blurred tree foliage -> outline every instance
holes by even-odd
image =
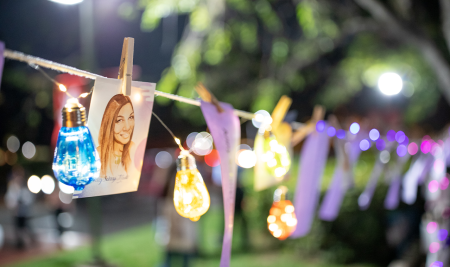
[[[402,97],[407,98],[410,104],[406,106],[406,121],[411,122],[419,121],[434,112],[435,104],[439,96],[439,74],[423,54],[420,46],[401,41],[403,35],[387,34],[390,30],[376,15],[370,16],[361,7],[365,8],[370,13],[375,2],[375,9],[379,7],[393,17],[394,21],[418,14],[426,13],[414,19],[422,21],[404,20],[408,22],[423,22],[424,28],[433,33],[436,40],[443,42],[439,18],[425,12],[437,11],[435,6],[421,8],[424,4],[419,1],[410,0],[398,1],[394,0],[382,5],[375,0],[305,0],[301,1],[283,0],[140,0],[139,5],[144,10],[141,21],[141,30],[152,31],[167,17],[183,14],[189,17],[183,36],[173,55],[171,66],[165,70],[157,89],[166,92],[192,97],[194,85],[199,81],[204,82],[220,100],[231,103],[237,108],[248,109],[254,112],[260,109],[271,111],[282,94],[314,94],[314,102],[324,104],[329,110],[343,104],[364,87],[376,89],[377,79],[382,72],[395,71],[403,77],[405,84]],[[197,122],[200,112],[197,108],[184,106],[181,115]],[[168,99],[156,98],[161,105],[167,103]]]

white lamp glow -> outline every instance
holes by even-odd
[[[403,87],[403,83],[402,79],[399,75],[395,73],[389,72],[390,73],[385,73],[380,76],[378,80],[378,86],[381,92],[386,95],[395,95],[399,93],[402,89]]]
[[[50,1],[58,3],[67,5],[71,5],[78,4],[84,1],[85,0],[50,0]]]

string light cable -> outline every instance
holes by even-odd
[[[59,90],[65,93],[71,98],[85,98],[91,94],[92,94],[94,87],[91,87],[91,91],[87,92],[81,94],[77,97],[72,96],[68,91],[66,86],[63,84],[58,82],[47,74],[44,70],[37,65],[33,63],[29,63],[29,67],[30,65],[32,68],[37,70],[46,78],[57,86],[58,86]]]
[[[97,78],[107,78],[97,74],[92,73],[69,66],[26,54],[8,49],[4,49],[3,56],[6,58],[23,62],[54,70],[59,72],[66,73],[95,80]],[[197,106],[201,105],[200,101],[168,93],[155,90],[155,95],[160,96],[181,102]],[[255,114],[248,112],[234,109],[234,113],[239,117],[244,118],[248,120],[255,118]],[[293,128],[303,125],[304,124],[298,123]],[[61,85],[60,90],[63,91],[64,87],[63,89]]]

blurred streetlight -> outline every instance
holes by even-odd
[[[403,87],[403,83],[402,78],[398,74],[390,72],[381,75],[378,80],[378,86],[381,92],[386,95],[395,95],[399,93],[402,89]]]
[[[50,1],[62,4],[69,5],[73,5],[78,4],[84,1],[85,0],[50,0]]]

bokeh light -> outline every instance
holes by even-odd
[[[375,141],[379,139],[380,135],[379,131],[377,129],[373,129],[369,132],[369,136],[371,140]]]
[[[10,136],[7,140],[7,147],[10,152],[14,153],[18,151],[20,147],[20,143],[19,139],[16,136],[12,135],[14,136]]]
[[[336,129],[333,127],[329,127],[327,130],[327,132],[328,136],[332,137],[335,136],[336,133]]]
[[[442,152],[442,149],[439,144],[434,142],[433,140],[429,140],[430,144],[431,144],[431,148],[430,151],[433,156],[434,156],[439,153]]]
[[[192,149],[195,154],[202,156],[209,154],[212,151],[213,147],[213,139],[211,135],[209,133],[205,132],[201,132],[196,135],[196,136],[194,141],[192,145]]]
[[[240,144],[238,147],[237,151],[244,150],[252,150],[252,149],[249,145],[245,144]]]
[[[399,145],[397,148],[397,155],[400,157],[402,157],[406,155],[407,153],[407,147],[404,145]]]
[[[403,87],[403,82],[401,77],[397,73],[389,72],[381,75],[378,80],[378,87],[383,94],[388,95],[394,95],[399,94]]]
[[[386,146],[386,144],[384,140],[380,138],[380,140],[379,138],[376,142],[376,148],[380,151],[384,150]]]
[[[62,192],[66,194],[73,194],[74,192],[74,188],[71,186],[66,185],[60,182],[59,181],[58,186],[61,191]]]
[[[50,0],[50,1],[62,4],[69,5],[73,5],[78,4],[84,1],[85,0]]]
[[[240,167],[245,168],[251,168],[255,166],[257,159],[255,152],[250,150],[240,150],[238,153],[237,159],[237,163]]]
[[[436,192],[439,188],[439,184],[438,181],[434,180],[433,180],[429,182],[428,187],[429,191],[432,193]]]
[[[220,159],[219,154],[217,150],[213,149],[209,154],[205,156],[205,162],[208,166],[213,167],[218,166],[220,163]]]
[[[52,194],[55,188],[55,181],[52,177],[48,175],[44,175],[41,179],[41,188],[43,193],[48,194]]]
[[[192,145],[194,141],[196,136],[197,136],[198,132],[193,132],[189,134],[186,139],[186,145],[190,148],[192,148]]]
[[[429,222],[427,225],[426,229],[429,234],[430,234],[434,233],[437,229],[438,228],[438,224],[435,222]]]
[[[409,144],[408,147],[408,153],[411,155],[415,155],[418,151],[418,147],[416,143],[413,142]]]
[[[344,139],[346,135],[346,134],[345,130],[341,129],[339,129],[338,131],[337,129],[336,136],[338,139]]]
[[[357,123],[355,122],[351,124],[349,129],[351,133],[356,135],[360,130],[360,125]]]
[[[396,133],[394,130],[389,130],[386,135],[386,139],[391,142],[395,141],[395,137]]]
[[[430,152],[431,150],[431,142],[428,140],[423,140],[420,148],[422,152],[422,153],[426,154]]]
[[[400,144],[404,142],[406,136],[403,131],[398,131],[395,135],[395,140]]]
[[[65,228],[69,228],[72,227],[73,223],[73,217],[70,213],[66,212],[61,212],[57,217],[57,221],[59,225]]]
[[[36,194],[40,192],[41,190],[41,181],[39,177],[35,175],[33,175],[28,179],[27,184],[29,191]]]
[[[263,125],[263,123],[266,125],[270,125],[272,122],[272,117],[271,119],[270,113],[265,110],[260,110],[256,112],[255,111],[255,116],[252,120],[252,125],[253,123],[254,127],[259,128]]]
[[[405,135],[404,141],[399,144],[402,144],[406,146],[409,144],[409,138]]]
[[[360,142],[359,146],[362,151],[365,151],[369,149],[370,147],[370,141],[366,139],[364,139]]]
[[[73,198],[72,199],[72,194],[68,194],[63,192],[64,191],[60,191],[59,194],[59,198],[62,203],[69,204],[72,202]]]
[[[443,267],[443,262],[439,261],[436,261],[432,263],[429,267]]]
[[[317,122],[316,127],[317,132],[323,132],[325,128],[325,122],[322,120],[321,120]]]
[[[379,158],[381,162],[385,164],[389,162],[390,160],[390,153],[386,150],[385,150],[381,152]]]
[[[430,253],[434,253],[438,252],[440,248],[440,244],[437,242],[432,242],[429,247],[429,249]]]
[[[165,151],[162,151],[158,152],[155,158],[155,162],[158,167],[164,169],[168,168],[172,165],[173,161],[172,155],[169,152]]]
[[[440,229],[442,230],[439,230],[438,234],[438,238],[441,242],[442,241],[446,240],[448,235],[448,231],[445,229]]]
[[[22,147],[22,152],[24,156],[28,159],[30,159],[34,157],[36,152],[36,148],[34,144],[28,141],[24,143]]]

